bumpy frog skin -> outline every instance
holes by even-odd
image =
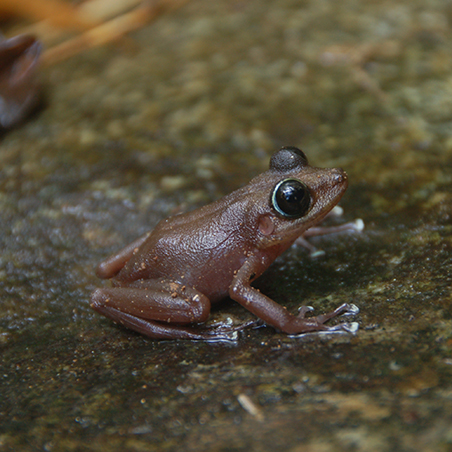
[[[308,307],[302,307],[297,316],[249,285],[268,268],[273,261],[299,238],[322,233],[318,227],[306,232],[322,220],[340,200],[348,185],[347,175],[341,168],[325,169],[310,166],[304,153],[295,147],[284,147],[272,155],[269,170],[251,180],[249,184],[213,203],[191,212],[174,216],[160,222],[155,229],[100,264],[96,272],[100,278],[111,279],[113,288],[96,289],[92,295],[92,306],[96,311],[129,328],[153,338],[164,339],[194,339],[215,340],[230,339],[230,331],[220,328],[202,328],[188,324],[206,322],[212,304],[229,296],[266,323],[285,333],[290,334],[337,329],[324,324],[327,320],[341,313],[356,313],[356,306],[345,304],[327,314],[305,318]],[[357,229],[348,224],[340,229]]]

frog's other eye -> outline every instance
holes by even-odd
[[[305,215],[309,210],[311,202],[311,197],[308,187],[302,182],[297,179],[290,178],[280,181],[275,187],[271,195],[271,203],[273,208],[281,215],[286,218],[299,218]]]
[[[286,172],[290,171],[299,170],[304,167],[308,165],[308,160],[306,156],[303,151],[295,147],[291,146],[284,146],[273,154],[270,160],[270,170],[281,172]]]

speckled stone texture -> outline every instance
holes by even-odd
[[[135,45],[111,45],[85,53],[41,71],[48,105],[21,127],[3,136],[0,143],[0,451],[9,451],[321,451],[450,451],[452,447],[452,34],[452,5],[445,1],[293,1],[194,1],[132,35]],[[277,260],[257,286],[294,313],[301,304],[313,305],[319,314],[348,301],[360,307],[358,334],[291,338],[270,328],[247,329],[234,345],[150,340],[110,323],[89,308],[90,291],[103,284],[94,275],[95,264],[154,226],[161,218],[208,203],[240,186],[267,168],[270,154],[283,144],[302,147],[313,165],[345,168],[351,183],[342,203],[345,220],[361,217],[367,226],[363,233],[315,238],[315,245],[326,251],[325,257],[313,261],[303,249],[293,248]],[[212,322],[230,318],[239,324],[253,317],[231,301],[212,313]]]

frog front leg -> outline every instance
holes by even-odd
[[[231,340],[231,329],[228,331],[213,329],[198,330],[182,326],[191,323],[202,323],[208,318],[210,311],[210,301],[206,296],[194,289],[173,281],[138,281],[127,287],[118,287],[95,290],[91,298],[91,305],[95,310],[114,321],[142,334],[158,339],[176,339]]]
[[[229,291],[229,296],[266,323],[288,334],[295,334],[314,331],[322,331],[332,329],[337,329],[337,327],[330,327],[323,325],[326,321],[342,313],[356,313],[356,307],[345,303],[332,312],[321,315],[315,317],[305,318],[305,313],[312,309],[308,307],[302,307],[298,315],[293,315],[287,311],[287,309],[269,298],[256,289],[250,286],[250,281],[253,280],[254,274],[259,273],[258,269],[263,265],[261,256],[254,254],[244,263],[235,276],[231,284]]]

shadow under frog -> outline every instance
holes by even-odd
[[[249,184],[213,203],[191,212],[174,216],[160,222],[154,229],[99,265],[96,272],[100,278],[111,279],[114,288],[96,289],[92,295],[92,306],[96,311],[129,328],[153,338],[166,339],[197,339],[214,340],[231,339],[230,332],[220,328],[203,329],[186,325],[205,322],[209,315],[211,304],[229,296],[266,323],[287,334],[339,329],[326,326],[325,322],[341,313],[356,313],[355,305],[344,304],[332,312],[314,317],[304,317],[311,307],[301,307],[297,315],[291,314],[283,307],[250,285],[266,270],[274,260],[298,239],[305,242],[305,236],[325,233],[325,228],[315,227],[339,202],[348,185],[347,174],[341,169],[324,169],[310,166],[304,153],[295,147],[283,147],[271,157],[269,170],[251,180]],[[361,223],[350,223],[334,229],[361,229]]]

